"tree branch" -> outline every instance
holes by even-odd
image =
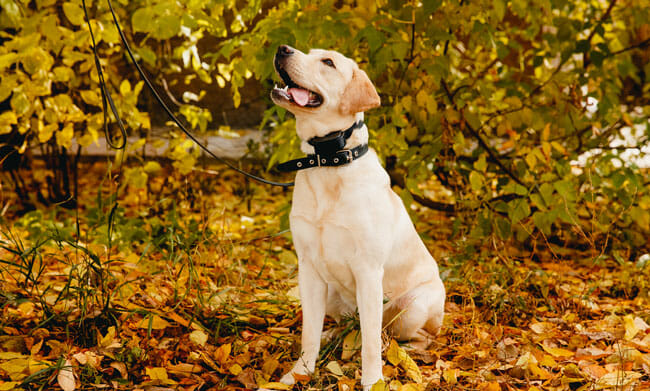
[[[524,182],[520,179],[508,168],[502,163],[498,155],[494,151],[483,139],[477,131],[470,124],[465,121],[465,126],[470,132],[477,140],[479,144],[488,154],[493,160],[496,165],[506,174],[512,179],[519,184],[525,187],[527,187]],[[445,80],[441,78],[441,83],[450,102],[457,110],[457,107],[454,101],[454,96],[450,91],[448,86]]]
[[[609,57],[617,55],[625,52],[628,51],[640,48],[643,48],[647,46],[650,46],[650,38],[647,39],[642,41],[634,45],[632,45],[626,48],[613,52],[612,52],[606,57]]]

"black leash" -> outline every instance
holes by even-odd
[[[109,92],[104,79],[93,33],[86,5],[85,0],[81,0],[92,41],[95,64],[98,72],[100,87],[102,92],[104,119],[105,132],[107,140],[110,146],[116,149],[124,149],[126,145],[126,131]],[[136,60],[118,21],[112,6],[111,0],[107,0],[114,22],[121,39],[122,43],[138,72],[149,89],[167,114],[191,140],[212,157],[239,173],[259,182],[270,185],[282,187],[289,187],[294,185],[294,182],[277,182],[265,179],[242,170],[224,159],[217,156],[195,138],[185,127],[164,102]],[[122,142],[118,147],[113,145],[108,134],[108,126],[106,116],[106,104],[107,100],[113,113],[117,120],[122,138]]]

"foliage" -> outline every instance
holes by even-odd
[[[425,197],[419,185],[433,174],[448,188],[457,193],[454,202],[442,209],[468,215],[476,224],[463,230],[469,238],[480,240],[493,234],[504,240],[514,237],[523,243],[533,238],[552,244],[593,247],[597,252],[613,248],[630,249],[646,246],[650,228],[650,198],[647,173],[618,157],[621,151],[645,146],[650,134],[650,89],[647,81],[650,7],[636,1],[510,1],[355,2],[343,4],[333,13],[329,3],[285,2],[270,10],[246,32],[224,43],[221,53],[232,58],[231,64],[246,63],[246,69],[233,72],[252,72],[262,81],[274,77],[270,60],[277,45],[285,43],[304,49],[315,47],[335,48],[361,62],[382,95],[383,107],[367,114],[372,144],[383,157],[396,157],[398,168],[405,169],[405,202]],[[282,145],[292,138],[291,130],[281,126],[273,138],[281,145],[271,161],[283,160],[289,157]],[[612,140],[629,131],[636,142],[611,148]],[[633,251],[625,256],[633,259],[640,254]],[[588,151],[588,159],[577,162]]]
[[[241,176],[212,176],[198,171],[184,176],[170,167],[142,188],[129,185],[118,193],[118,210],[111,230],[103,213],[114,194],[100,188],[105,165],[82,163],[80,207],[77,213],[59,209],[29,213],[0,229],[0,346],[0,389],[71,389],[103,385],[124,389],[153,387],[212,388],[228,390],[283,387],[274,382],[298,357],[300,325],[295,258],[288,236],[276,234],[281,223],[278,211],[291,195],[278,189],[254,185],[248,190],[255,201],[249,206],[239,198],[247,186]],[[650,318],[648,296],[650,289],[650,262],[633,264],[607,257],[594,262],[588,252],[574,251],[575,260],[556,261],[547,250],[535,253],[543,262],[517,255],[516,248],[480,247],[470,263],[463,254],[447,256],[453,248],[445,239],[452,235],[453,225],[446,214],[418,207],[418,230],[432,236],[425,241],[441,264],[449,301],[443,331],[427,351],[400,346],[386,334],[384,377],[392,390],[479,388],[540,390],[639,389],[650,385]],[[301,380],[301,389],[354,388],[359,381],[360,354],[358,317],[350,317],[337,324],[326,322],[331,339],[324,343],[316,375]]]
[[[449,300],[444,328],[429,351],[408,350],[387,338],[385,377],[390,389],[484,389],[569,390],[648,388],[650,380],[649,248],[650,204],[648,172],[620,157],[648,143],[650,6],[631,0],[489,0],[264,2],[139,0],[116,2],[118,15],[139,59],[158,80],[187,86],[177,110],[196,131],[208,132],[219,109],[202,104],[207,84],[228,88],[237,107],[252,78],[259,80],[259,96],[267,96],[274,77],[271,60],[278,45],[334,48],[360,62],[378,88],[384,106],[367,114],[372,146],[379,152],[429,248],[439,261]],[[95,383],[123,389],[155,387],[212,388],[283,388],[273,381],[298,357],[299,309],[295,300],[295,259],[288,238],[281,235],[290,195],[281,190],[251,184],[217,165],[218,180],[197,166],[198,152],[186,138],[171,129],[168,154],[175,168],[134,154],[144,146],[150,126],[142,85],[130,71],[104,1],[88,2],[104,71],[134,142],[112,164],[92,166],[67,160],[74,142],[82,148],[103,136],[101,105],[88,32],[79,3],[50,0],[32,1],[0,0],[0,106],[0,136],[19,135],[9,147],[21,154],[40,147],[45,151],[45,168],[37,160],[29,171],[35,183],[64,183],[40,201],[78,200],[76,210],[42,209],[16,217],[10,207],[16,198],[1,191],[0,271],[0,389],[70,389]],[[352,317],[335,328],[320,355],[319,372],[298,387],[352,389],[359,380],[358,320]],[[260,128],[271,128],[268,167],[299,153],[291,116],[270,104]],[[71,194],[69,174],[77,163],[83,168],[73,177],[80,194]],[[631,133],[634,145],[613,144],[616,138]],[[135,164],[120,164],[126,156],[137,159]]]
[[[179,2],[156,0],[145,2],[120,2],[117,10],[141,61],[175,81],[229,85],[235,105],[239,105],[244,81],[254,76],[263,83],[259,93],[266,96],[273,74],[271,59],[277,46],[286,43],[305,50],[314,47],[334,48],[361,62],[376,85],[385,104],[367,115],[373,147],[391,163],[393,181],[404,186],[405,203],[414,200],[470,218],[460,232],[471,241],[493,235],[501,239],[533,240],[572,247],[591,246],[597,252],[614,248],[626,251],[629,259],[642,254],[629,249],[643,247],[650,230],[650,200],[645,172],[618,157],[625,149],[637,150],[648,141],[649,90],[647,81],[650,7],[630,0],[562,2],[529,0],[397,2],[391,1],[333,2],[248,2],[241,5],[231,1]],[[3,131],[30,132],[21,150],[35,140],[65,147],[75,135],[82,147],[97,139],[101,126],[100,103],[85,24],[78,4],[49,1],[27,6],[18,3],[2,12],[4,25],[18,29],[16,35],[6,33],[1,65],[5,100],[16,86],[21,85],[11,96],[12,111],[3,113]],[[100,52],[113,87],[120,92],[120,109],[131,129],[149,128],[148,117],[135,108],[141,87],[120,79],[116,71],[125,72],[121,51],[104,2],[93,3],[93,24],[97,26]],[[271,106],[264,121],[275,129],[270,140],[276,146],[267,166],[299,153],[289,118],[279,109]],[[210,107],[199,107],[205,91],[185,92],[179,111],[194,128],[205,131],[213,117]],[[168,153],[184,173],[196,164],[197,152],[183,137],[174,137]],[[432,202],[419,185],[433,175],[457,195],[448,203]],[[610,145],[623,133],[632,133],[634,145]],[[128,179],[142,183],[149,174],[129,172]],[[45,15],[45,23],[36,23],[36,15]]]

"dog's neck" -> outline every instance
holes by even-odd
[[[356,121],[363,121],[364,117],[364,113],[356,113],[358,114],[337,118],[319,118],[311,116],[296,116],[296,131],[301,140],[301,149],[304,153],[309,155],[314,153],[314,147],[309,144],[308,140],[314,137],[322,137],[333,132],[347,129],[353,125]],[[347,140],[345,148],[350,149],[360,145],[368,143],[368,128],[364,125],[355,130]]]

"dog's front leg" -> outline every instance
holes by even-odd
[[[362,365],[362,377],[361,381],[364,391],[368,390],[378,381],[383,378],[382,373],[382,367],[381,350],[382,345],[381,338],[383,307],[383,290],[382,286],[383,276],[383,269],[377,270],[367,270],[357,276],[356,287],[356,296],[360,319],[362,343],[361,351]]]
[[[326,308],[327,292],[327,285],[313,268],[310,262],[299,262],[299,286],[302,306],[303,320],[301,356],[296,362],[291,370],[281,378],[281,382],[285,384],[294,384],[295,380],[293,374],[298,374],[305,375],[313,373],[315,368],[315,364],[318,357],[319,349]]]

